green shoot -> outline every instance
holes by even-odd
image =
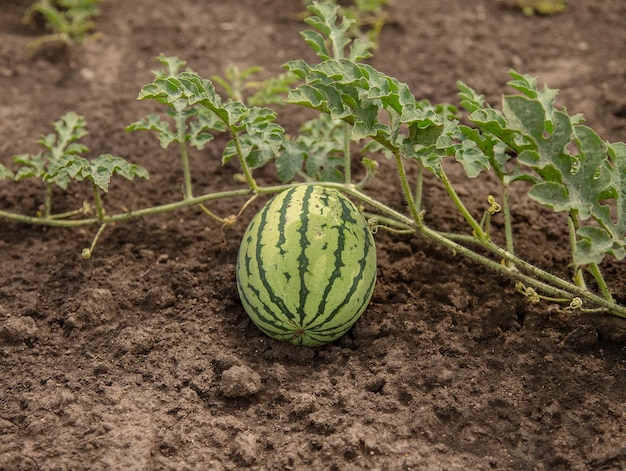
[[[211,77],[212,80],[223,88],[227,97],[234,101],[238,101],[244,103],[248,106],[258,106],[279,105],[284,104],[284,98],[290,89],[292,84],[298,80],[298,77],[290,73],[285,73],[263,80],[251,80],[250,77],[258,74],[264,70],[258,66],[254,66],[241,70],[236,65],[231,65],[224,71],[224,77],[217,75]]]
[[[270,108],[248,107],[240,101],[231,100],[223,102],[210,80],[202,78],[192,71],[178,72],[184,63],[178,59],[160,56],[159,60],[168,67],[168,74],[156,73],[156,79],[150,84],[143,87],[138,99],[153,99],[168,106],[167,114],[173,117],[175,124],[175,132],[170,131],[169,123],[154,114],[126,128],[130,131],[139,130],[153,130],[158,132],[161,145],[165,147],[174,140],[180,144],[185,180],[185,199],[193,198],[187,158],[187,142],[200,150],[213,137],[212,133],[228,131],[232,137],[223,152],[222,163],[226,163],[234,157],[238,157],[246,181],[254,191],[258,187],[252,176],[252,169],[262,166],[272,159],[282,145],[284,130],[274,122],[276,115]]]
[[[13,171],[12,171],[6,167],[4,165],[0,164],[0,180],[9,179],[14,179],[15,175]]]
[[[382,29],[388,18],[386,13],[383,10],[384,6],[388,4],[388,0],[354,0],[353,4],[343,7],[341,11],[344,17],[351,21],[346,32],[349,37],[354,38],[358,38],[370,44],[372,49],[377,49],[379,39]],[[326,3],[336,6],[337,2],[334,0],[328,0]],[[309,6],[315,3],[311,0],[303,2]],[[304,17],[310,16],[312,14],[310,10]]]
[[[155,114],[152,114],[128,126],[127,131],[146,130],[157,132],[161,146],[166,149],[173,141],[179,144],[184,186],[183,194],[186,199],[193,198],[193,192],[189,162],[187,143],[200,150],[213,139],[213,132],[223,132],[226,128],[214,113],[207,113],[202,106],[189,106],[186,98],[181,95],[172,97],[163,91],[169,86],[168,80],[173,79],[179,75],[181,69],[185,66],[185,62],[175,57],[167,57],[162,54],[156,59],[164,66],[161,70],[152,71],[156,78],[154,82],[143,87],[138,99],[154,99],[166,105],[167,120]],[[188,70],[187,74],[193,74],[192,70]],[[213,93],[210,89],[209,93]]]
[[[566,2],[563,0],[516,0],[517,4],[522,11],[524,15],[529,16],[536,14],[545,15],[549,15],[564,11],[566,8]]]
[[[38,50],[44,43],[58,41],[67,45],[79,44],[92,35],[95,24],[92,18],[99,14],[98,0],[37,0],[26,12],[23,18],[24,23],[32,23],[35,14],[42,14],[46,27],[52,32],[29,43],[28,50],[32,54]]]
[[[39,178],[45,183],[45,192],[43,218],[57,218],[61,215],[52,216],[52,188],[55,184],[66,191],[70,181],[81,181],[85,179],[90,181],[93,188],[97,215],[101,219],[105,211],[100,202],[99,189],[107,193],[111,177],[116,174],[130,180],[135,177],[148,178],[148,173],[144,168],[128,162],[123,158],[105,154],[91,160],[81,155],[89,152],[89,148],[83,144],[77,141],[88,134],[85,119],[71,111],[54,123],[55,132],[42,137],[38,142],[46,150],[35,154],[20,154],[13,157],[14,162],[21,165],[13,177],[18,181],[28,178]]]
[[[55,133],[50,133],[40,138],[38,142],[46,150],[35,154],[20,154],[13,157],[14,162],[21,165],[15,175],[17,181],[32,177],[42,179],[46,185],[46,191],[44,199],[44,217],[50,217],[52,204],[52,187],[56,184],[65,191],[70,179],[67,173],[53,170],[60,167],[62,161],[70,157],[79,156],[90,151],[86,146],[76,141],[87,135],[85,119],[73,112],[69,112],[54,124]]]

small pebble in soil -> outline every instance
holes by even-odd
[[[18,344],[33,339],[37,337],[37,329],[36,324],[33,318],[27,316],[23,317],[9,317],[0,324],[0,343],[9,344]]]
[[[258,373],[246,366],[233,366],[222,373],[220,388],[223,395],[230,398],[246,397],[257,393],[261,388],[261,379]]]
[[[240,433],[234,438],[232,453],[233,458],[240,464],[246,466],[250,466],[254,464],[258,455],[258,451],[257,436],[250,432],[245,431]]]

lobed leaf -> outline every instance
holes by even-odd
[[[613,198],[616,204],[617,221],[611,226],[616,238],[624,239],[626,236],[626,143],[622,142],[607,144],[607,150],[611,165],[611,187],[613,190]],[[610,215],[606,214],[603,218],[605,221],[610,219]]]
[[[509,75],[514,79],[508,82],[508,85],[517,90],[527,97],[538,101],[541,105],[544,111],[544,121],[549,132],[551,132],[552,113],[554,109],[554,103],[558,94],[558,90],[548,88],[546,85],[542,90],[538,90],[536,78],[525,74],[520,74],[513,70],[509,70]]]
[[[459,91],[458,97],[459,96],[461,105],[464,109],[470,113],[480,110],[485,108],[484,101],[484,95],[480,95],[473,89],[467,85],[462,82],[457,81],[457,87]]]
[[[149,175],[147,171],[144,167],[131,163],[121,157],[114,156],[109,154],[103,154],[91,161],[89,165],[81,168],[80,177],[89,179],[98,187],[100,188],[107,193],[112,175],[119,175],[131,181],[136,177],[148,179]]]
[[[184,138],[189,141],[189,143],[201,151],[204,148],[206,144],[214,138],[213,132],[222,132],[226,129],[223,123],[219,120],[215,114],[205,114],[198,114],[195,118],[189,122],[189,132]]]
[[[14,179],[16,174],[2,164],[0,164],[0,180],[7,179]]]
[[[356,20],[347,16],[339,17],[339,6],[331,2],[313,2],[308,8],[312,15],[303,20],[317,31],[308,30],[301,33],[305,41],[322,60],[340,59],[346,58],[356,62],[371,57],[372,42],[357,38],[353,39]]]
[[[171,131],[169,122],[162,120],[157,114],[150,114],[144,118],[127,126],[125,131],[136,131],[140,130],[147,131],[157,131],[161,147],[166,148],[173,142],[178,141],[178,137],[176,133]]]
[[[274,122],[276,115],[274,111],[268,108],[251,107],[247,109],[243,104],[236,102],[229,102],[224,106],[235,105],[229,112],[231,119],[238,120],[230,126],[235,133],[245,132],[243,134],[239,134],[227,144],[222,155],[222,163],[224,164],[234,157],[242,156],[251,168],[257,168],[263,166],[276,155],[282,146],[284,135],[284,129]]]
[[[165,71],[161,70],[154,70],[153,73],[156,78],[164,78],[176,76],[180,71],[186,64],[186,62],[175,56],[167,56],[162,53],[157,57],[157,61],[161,63],[165,67]]]
[[[291,181],[301,169],[306,157],[306,148],[297,142],[291,141],[285,141],[283,145],[283,149],[277,157],[275,162],[278,176],[281,182],[285,183]]]
[[[321,34],[313,32],[313,34],[307,34],[303,33],[305,40],[320,57],[323,61],[332,58],[338,59],[344,57],[344,50],[350,42],[348,35],[350,28],[354,21],[344,17],[338,23],[338,16],[339,6],[328,2],[315,2],[307,8],[314,14],[306,18],[305,22],[319,31],[327,38],[330,48],[326,47],[325,41]],[[323,40],[320,48],[319,39]],[[311,40],[316,34],[318,38]]]
[[[13,156],[13,161],[21,166],[15,174],[15,179],[17,181],[32,177],[38,178],[42,178],[45,173],[45,171],[47,160],[40,151],[38,154],[20,154]]]
[[[575,245],[574,258],[575,264],[582,265],[593,263],[600,264],[608,253],[613,256],[618,260],[623,260],[626,256],[626,246],[623,240],[616,240],[606,231],[601,228],[592,226],[583,226],[578,229],[577,234],[579,237]]]
[[[43,181],[56,184],[64,190],[66,190],[70,180],[74,179],[80,181],[83,179],[82,172],[90,166],[89,162],[86,158],[72,154],[67,154],[62,157],[51,164],[43,177]]]

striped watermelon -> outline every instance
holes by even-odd
[[[269,201],[253,218],[244,235],[239,251],[236,270],[239,295],[246,312],[260,329],[271,337],[300,345],[315,346],[331,342],[346,333],[362,314],[370,300],[376,280],[376,253],[373,237],[364,217],[350,200],[338,191],[318,185],[302,185],[282,192]]]

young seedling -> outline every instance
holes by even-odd
[[[50,42],[60,42],[68,46],[79,44],[92,35],[95,24],[92,18],[99,14],[99,0],[37,0],[26,12],[23,18],[25,24],[33,23],[35,14],[42,14],[46,27],[51,33],[36,39],[29,43],[28,48],[29,53],[34,54],[44,44]]]
[[[566,2],[562,0],[516,0],[517,4],[522,11],[524,15],[531,16],[535,14],[545,15],[549,15],[561,12],[566,9]]]
[[[43,210],[37,215],[46,218],[65,218],[65,214],[52,216],[52,191],[55,184],[66,191],[70,178],[68,173],[61,170],[64,162],[71,157],[86,153],[90,150],[83,144],[77,141],[88,134],[85,119],[73,112],[68,112],[59,120],[54,123],[54,132],[41,137],[38,142],[45,150],[35,154],[18,154],[13,157],[13,161],[21,166],[15,174],[15,179],[19,181],[28,178],[39,178],[45,183],[45,195],[43,199]]]
[[[251,77],[262,72],[263,68],[259,66],[251,66],[241,71],[236,65],[231,65],[225,69],[224,76],[215,75],[211,77],[214,82],[222,87],[227,97],[234,101],[238,101],[244,103],[248,106],[257,106],[261,107],[271,105],[279,105],[284,104],[284,99],[291,87],[299,78],[294,75],[289,73],[285,73],[263,80],[251,80]]]
[[[388,16],[383,8],[388,4],[388,0],[354,0],[353,3],[341,8],[342,16],[349,20],[351,24],[347,32],[349,37],[354,38],[359,38],[370,43],[372,49],[377,49],[379,37],[383,27],[388,20]],[[308,12],[303,13],[302,17],[306,18],[313,15],[309,7]],[[310,0],[305,0],[304,5],[311,6],[317,2]],[[334,7],[337,7],[337,2],[335,0],[324,2]]]
[[[224,164],[236,157],[240,163],[244,179],[253,191],[258,191],[258,186],[252,175],[253,169],[264,165],[271,160],[282,144],[284,132],[283,128],[274,122],[276,115],[272,109],[254,106],[248,107],[243,103],[232,99],[225,102],[215,90],[213,83],[190,70],[179,72],[184,64],[180,59],[161,55],[158,60],[167,67],[167,73],[155,71],[155,80],[141,89],[138,99],[153,99],[168,106],[166,113],[174,122],[174,131],[170,131],[170,123],[155,115],[151,115],[127,127],[128,131],[143,130],[157,131],[162,146],[166,147],[172,142],[179,142],[184,175],[184,199],[193,201],[188,155],[188,143],[200,151],[212,139],[214,133],[229,132],[231,139],[222,153],[222,163]],[[230,220],[218,217],[205,207],[201,206],[206,213],[225,224]]]
[[[147,130],[157,132],[161,146],[166,149],[171,143],[176,142],[179,146],[180,156],[183,173],[183,198],[188,199],[193,198],[193,192],[191,174],[189,164],[188,143],[200,150],[213,139],[213,132],[224,132],[226,128],[215,113],[206,112],[206,109],[200,106],[189,106],[185,96],[171,96],[163,92],[163,87],[168,87],[168,80],[174,79],[185,65],[185,62],[175,57],[167,57],[161,53],[157,60],[164,66],[162,70],[153,71],[156,80],[142,89],[138,99],[154,99],[166,105],[167,120],[153,113],[127,127],[127,131]],[[190,76],[195,75],[189,68],[186,73]]]
[[[13,157],[13,161],[21,167],[14,173],[4,167],[0,171],[0,176],[11,177],[18,181],[33,178],[43,181],[45,188],[43,208],[37,215],[41,220],[51,222],[65,220],[66,226],[79,225],[83,222],[69,219],[76,216],[87,215],[91,210],[91,205],[85,202],[80,209],[67,212],[52,214],[52,201],[53,189],[55,185],[66,191],[70,181],[89,181],[92,188],[96,221],[102,225],[90,250],[82,253],[86,258],[90,256],[98,236],[107,224],[104,207],[102,203],[100,192],[108,192],[112,175],[119,175],[132,181],[133,177],[148,178],[148,173],[143,167],[127,162],[124,158],[107,154],[103,154],[91,160],[83,156],[90,151],[88,147],[78,141],[87,135],[86,120],[73,112],[68,112],[59,120],[54,123],[54,132],[41,137],[38,143],[46,149],[36,154],[20,154]],[[26,222],[34,222],[31,217],[11,217]]]

